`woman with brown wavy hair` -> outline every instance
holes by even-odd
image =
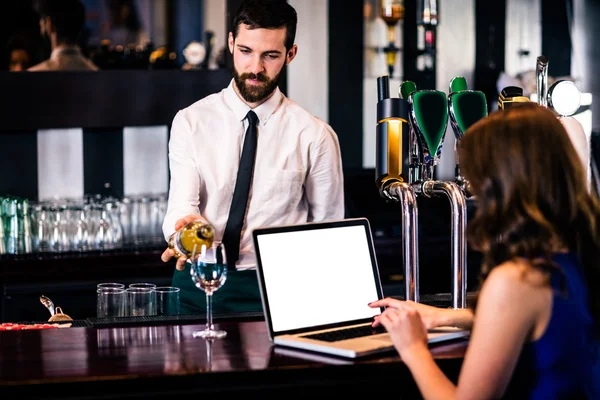
[[[552,112],[534,103],[525,104],[494,113],[470,127],[460,143],[459,155],[462,170],[476,196],[477,212],[468,225],[468,241],[483,254],[482,283],[475,310],[450,310],[387,298],[373,303],[372,307],[388,307],[375,321],[374,326],[382,324],[390,334],[396,348],[411,371],[425,399],[523,397],[539,399],[570,398],[594,398],[593,383],[599,380],[597,355],[600,314],[600,291],[592,288],[600,283],[600,206],[587,189],[585,172],[565,130]],[[426,329],[447,325],[473,329],[457,386],[447,379],[435,363],[427,347]]]

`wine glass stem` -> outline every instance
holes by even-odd
[[[206,330],[209,331],[213,329],[212,307],[212,295],[208,294],[206,294],[206,313],[207,317],[206,322]]]

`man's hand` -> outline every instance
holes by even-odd
[[[201,221],[205,223],[209,222],[203,217],[199,215],[188,215],[176,221],[175,226],[175,231],[178,231],[184,227],[189,223],[193,221]],[[163,262],[168,262],[175,254],[174,250],[168,248],[162,253],[161,258]],[[178,258],[176,265],[176,269],[180,271],[184,270],[184,265],[188,257],[182,256]]]

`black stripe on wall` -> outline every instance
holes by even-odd
[[[431,88],[427,86],[417,68],[417,64],[416,63],[418,55],[417,42],[417,28],[416,17],[417,19],[416,4],[414,1],[407,1],[405,4],[405,16],[402,22],[402,35],[403,33],[402,51],[399,55],[402,59],[403,73],[402,80],[412,80],[417,86],[417,88],[426,89],[435,89],[435,87]]]
[[[417,68],[417,62],[419,55],[423,54],[423,51],[418,49],[417,5],[415,1],[405,1],[405,15],[402,21],[402,52],[398,54],[402,58],[403,72],[402,80],[410,80],[414,82],[419,89],[436,90],[436,71],[437,65],[435,52],[430,53],[434,61],[433,68],[420,71]],[[434,43],[437,47],[437,38]],[[437,36],[437,30],[433,33]]]
[[[13,133],[7,132],[0,133],[0,149],[4,149],[0,158],[0,196],[9,195],[17,196],[26,198],[33,202],[38,200],[38,169],[37,131],[21,131]]]
[[[117,128],[111,129],[89,128],[84,130],[83,135],[83,146],[84,194],[101,194],[105,196],[114,196],[120,198],[124,196],[124,176],[123,153],[123,128]],[[142,175],[139,179],[143,179]]]
[[[344,168],[363,168],[363,111],[364,39],[363,35],[364,27],[363,2],[355,0],[329,0],[329,12],[328,16],[329,28],[329,98],[328,102],[329,110],[329,123],[337,134],[340,142],[342,158]],[[377,121],[373,121],[374,128]]]
[[[475,0],[475,31],[476,43],[474,84],[472,89],[479,90],[485,93],[488,103],[488,110],[492,110],[492,105],[496,103],[498,97],[497,82],[500,72],[504,70],[505,64],[506,6],[507,8],[506,0],[488,1],[490,0]]]
[[[573,15],[572,0],[541,0],[541,21],[542,51],[543,55],[547,56],[549,61],[548,73],[551,77],[566,76],[571,75],[571,63],[572,43],[569,31],[569,24],[568,17]]]

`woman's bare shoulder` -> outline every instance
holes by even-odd
[[[541,290],[546,290],[548,285],[548,275],[531,264],[528,260],[522,259],[518,259],[505,262],[495,267],[489,274],[484,283],[482,290],[486,288],[491,292],[507,296],[528,296]]]

